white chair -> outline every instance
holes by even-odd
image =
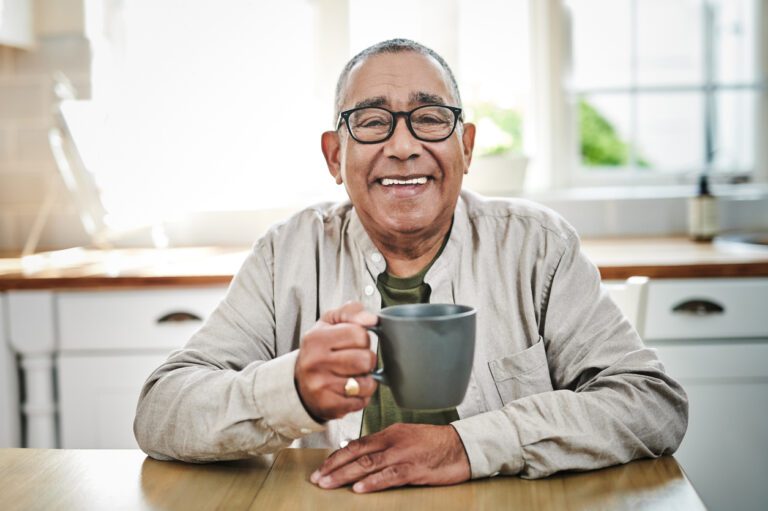
[[[642,339],[645,321],[649,278],[644,276],[634,276],[621,283],[605,283],[603,284],[608,292],[608,294],[639,333]]]

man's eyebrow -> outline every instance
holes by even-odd
[[[446,104],[444,99],[439,95],[422,91],[418,91],[410,94],[409,98],[410,104],[418,104],[422,105],[429,104]]]
[[[353,108],[374,107],[379,107],[387,105],[387,99],[383,96],[375,96],[377,97],[367,98],[362,100],[356,103]]]
[[[412,92],[409,96],[409,103],[417,105],[438,104],[446,104],[444,98],[440,95],[423,91],[416,92]],[[375,107],[383,107],[388,105],[389,103],[388,99],[384,96],[373,97],[364,99],[356,103],[352,108]]]

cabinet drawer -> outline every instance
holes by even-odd
[[[61,351],[78,350],[171,350],[181,347],[199,329],[203,322],[212,312],[224,296],[227,288],[221,287],[149,290],[68,292],[58,293],[57,298]]]
[[[768,337],[768,279],[747,278],[743,279],[683,279],[651,281],[649,288],[645,330],[645,339],[695,339]]]

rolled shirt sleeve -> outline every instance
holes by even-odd
[[[451,423],[463,441],[470,462],[473,479],[500,474],[518,474],[525,478],[539,478],[564,470],[588,470],[627,462],[640,457],[654,457],[675,452],[687,428],[688,402],[682,387],[666,374],[654,351],[645,347],[636,332],[602,288],[597,268],[581,253],[578,238],[574,235],[565,246],[561,256],[552,270],[551,287],[542,308],[540,327],[553,390],[523,397],[507,403],[502,409],[483,413]]]
[[[315,422],[302,405],[294,383],[294,371],[298,350],[277,354],[274,339],[268,335],[274,331],[269,252],[263,244],[257,244],[234,279],[226,296],[200,330],[190,340],[184,349],[174,352],[147,380],[140,395],[134,426],[135,435],[140,447],[149,455],[158,459],[175,459],[194,462],[235,459],[272,452],[289,445],[294,439],[324,429],[325,425]]]

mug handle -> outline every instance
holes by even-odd
[[[385,385],[390,385],[384,371],[383,367],[379,369],[371,372],[371,377],[376,381]],[[381,331],[380,326],[377,325],[373,326],[365,326],[366,330],[375,333],[379,338],[381,335]]]

